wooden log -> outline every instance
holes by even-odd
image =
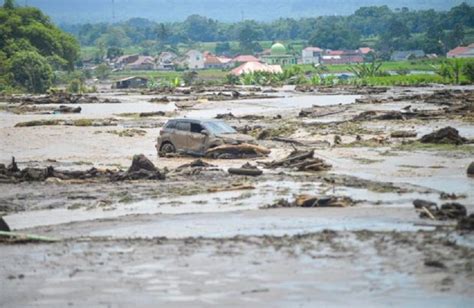
[[[231,174],[241,175],[252,176],[258,176],[262,174],[263,172],[263,171],[259,169],[239,168],[229,168],[228,171]]]

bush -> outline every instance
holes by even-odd
[[[30,92],[37,93],[43,93],[52,85],[53,75],[51,67],[43,56],[34,51],[24,51],[22,52],[18,52],[13,55],[10,60],[10,71],[13,77],[13,81],[15,85],[24,88]]]
[[[463,73],[465,76],[471,83],[474,82],[474,62],[467,62],[463,67]]]

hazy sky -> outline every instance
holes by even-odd
[[[57,22],[67,23],[111,21],[114,14],[116,21],[137,17],[142,17],[158,21],[180,21],[192,14],[199,14],[223,21],[238,21],[243,18],[268,21],[283,17],[307,17],[325,15],[347,15],[352,13],[361,6],[380,5],[387,5],[393,8],[407,7],[411,9],[427,9],[446,10],[463,2],[474,5],[474,0],[350,0],[17,0],[17,4],[35,6],[41,8]]]

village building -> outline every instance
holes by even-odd
[[[238,76],[245,74],[257,72],[279,73],[280,73],[284,72],[283,71],[280,65],[271,65],[263,63],[252,61],[253,62],[248,62],[244,63],[237,67],[232,70],[230,74]]]
[[[451,50],[447,53],[447,58],[474,58],[474,43],[467,46],[460,46],[455,48]]]
[[[204,69],[204,63],[205,61],[203,53],[197,50],[190,50],[185,54],[186,56],[184,63],[190,69]]]
[[[259,59],[252,55],[238,55],[240,56],[236,56],[232,61],[234,65],[240,65],[249,62],[259,62]]]
[[[171,52],[163,52],[158,56],[157,61],[157,67],[155,67],[159,70],[174,70],[176,66],[175,61],[178,57],[175,53]]]
[[[141,56],[141,55],[133,62],[125,65],[125,69],[136,70],[152,70],[156,68],[155,60],[153,57],[149,56]]]
[[[323,49],[316,47],[307,47],[302,50],[302,64],[316,64],[320,63],[320,60],[322,55],[324,51]]]
[[[224,57],[220,57],[212,54],[213,53],[206,52],[204,55],[205,59],[204,66],[205,69],[222,69],[229,68],[231,65],[231,58]]]
[[[125,66],[138,60],[139,55],[137,54],[133,54],[135,55],[124,55],[117,58],[112,62],[114,68],[119,69],[124,69]]]
[[[147,86],[148,80],[147,78],[133,76],[131,77],[130,77],[118,80],[115,83],[115,88],[119,89],[138,88],[144,88]]]
[[[287,51],[284,45],[280,43],[276,43],[272,45],[270,55],[265,55],[261,57],[261,60],[267,64],[272,65],[279,65],[281,66],[297,64],[297,60],[296,57],[290,54],[287,54]]]
[[[359,50],[328,50],[323,53],[321,58],[320,63],[328,65],[339,64],[343,64],[364,63],[364,58],[362,54],[361,54]]]
[[[406,61],[412,59],[417,59],[425,57],[425,52],[422,50],[409,50],[407,51],[397,51],[393,52],[390,59],[393,61]]]

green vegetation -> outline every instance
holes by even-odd
[[[269,22],[260,22],[249,20],[233,23],[227,23],[197,15],[192,15],[182,22],[160,23],[141,18],[133,18],[127,21],[113,24],[102,23],[77,25],[64,25],[63,28],[76,36],[83,46],[87,46],[83,53],[89,59],[94,58],[99,62],[107,53],[110,57],[118,47],[126,53],[157,54],[165,49],[178,53],[184,49],[192,48],[212,51],[218,54],[254,53],[270,47],[273,42],[278,40],[286,43],[289,53],[299,54],[302,48],[309,44],[323,48],[336,49],[351,49],[363,46],[375,47],[379,51],[382,59],[387,60],[390,54],[394,50],[421,49],[428,53],[436,53],[441,54],[458,45],[472,42],[474,38],[474,7],[464,3],[444,12],[431,10],[410,11],[406,8],[399,10],[392,10],[387,6],[361,7],[351,15],[343,16],[329,16],[297,19],[283,18]]]
[[[75,62],[79,55],[79,46],[76,40],[70,35],[63,32],[51,23],[48,17],[42,14],[40,10],[30,7],[16,7],[13,0],[7,0],[0,9],[0,92],[20,90],[36,93],[43,93],[51,86],[54,80],[53,70],[64,70],[73,71]]]

